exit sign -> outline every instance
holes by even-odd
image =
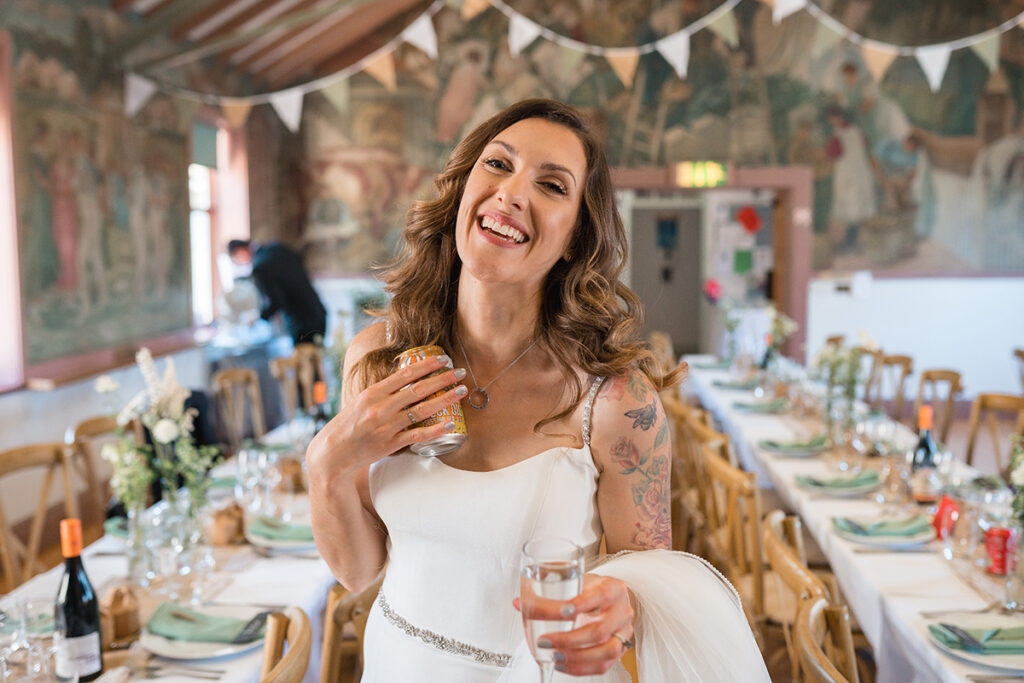
[[[676,164],[675,180],[678,187],[693,188],[717,187],[725,184],[727,180],[725,164],[711,161],[688,161]]]

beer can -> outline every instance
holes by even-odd
[[[454,422],[455,426],[454,430],[425,442],[414,443],[409,448],[415,453],[426,456],[439,456],[455,450],[463,444],[467,436],[467,427],[460,401],[456,401],[436,413],[413,425],[413,428]],[[407,350],[397,357],[399,369],[437,356],[446,355],[443,349],[436,345],[414,347]],[[444,395],[450,387],[432,394],[428,399]],[[427,376],[436,376],[446,371],[439,369]],[[447,369],[453,369],[452,360],[448,360]]]

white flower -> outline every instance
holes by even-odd
[[[104,374],[97,377],[94,383],[94,389],[97,393],[106,394],[116,392],[119,388],[118,382],[108,375]]]
[[[170,419],[165,418],[158,421],[153,428],[152,434],[155,441],[162,444],[167,444],[177,439],[180,435],[180,431],[177,423]]]
[[[121,451],[118,444],[114,442],[106,442],[101,449],[101,457],[113,465],[119,463],[121,459]]]
[[[1011,471],[1011,483],[1018,487],[1024,487],[1024,459]]]
[[[877,343],[873,339],[867,331],[862,329],[857,334],[859,345],[869,350],[875,351],[879,348]]]
[[[125,406],[117,416],[117,422],[119,426],[124,427],[133,420],[138,418],[141,410],[146,399],[146,391],[141,391],[132,398]]]

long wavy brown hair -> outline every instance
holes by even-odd
[[[395,357],[407,348],[435,343],[446,349],[453,348],[461,261],[456,251],[455,224],[467,177],[488,143],[508,127],[523,119],[538,118],[566,126],[582,141],[586,157],[586,174],[578,217],[569,245],[570,261],[559,259],[545,280],[537,333],[539,345],[546,348],[564,375],[570,398],[568,407],[536,424],[535,429],[571,414],[579,406],[585,391],[577,371],[596,377],[616,377],[636,367],[660,390],[677,382],[685,371],[683,365],[665,374],[638,334],[643,312],[638,297],[618,279],[627,261],[627,242],[603,149],[577,110],[553,100],[531,99],[517,102],[481,124],[456,146],[443,171],[434,180],[440,196],[435,199],[416,202],[408,213],[402,251],[384,271],[385,288],[392,296],[388,309],[380,312],[390,323],[390,339],[383,346],[365,355],[353,369],[354,379],[365,385],[379,381],[395,370]]]

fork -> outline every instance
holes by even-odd
[[[998,613],[1003,613],[1007,612],[1003,601],[997,600],[982,608],[974,609],[970,610],[966,609],[952,609],[929,611],[924,611],[920,612],[920,616],[927,618],[935,618],[950,614],[958,613],[967,614],[978,614],[991,612]]]
[[[1014,674],[1006,673],[1008,674],[970,674],[967,676],[968,680],[977,683],[1011,683],[1015,681],[1020,681],[1024,680],[1024,675]]]
[[[179,676],[204,680],[220,680],[221,674],[209,673],[191,669],[150,666],[145,666],[142,671],[145,679],[149,680],[166,677],[175,676]]]

